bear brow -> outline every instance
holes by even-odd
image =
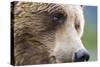
[[[48,11],[46,10],[51,6],[51,2],[50,4],[46,3],[40,3],[42,4],[38,3],[41,4],[37,7],[36,12],[40,13],[44,11]]]
[[[61,6],[57,4],[49,3],[43,3],[39,4],[40,5],[36,8],[38,9],[32,10],[32,13],[34,13],[37,14],[35,13],[39,14],[43,12],[47,12],[51,14],[51,13],[56,11],[63,12],[64,12]]]
[[[57,11],[59,12],[63,12],[63,7],[62,9],[61,5],[57,4],[52,4],[48,9],[50,10],[47,10],[51,13]]]

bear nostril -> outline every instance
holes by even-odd
[[[79,51],[75,53],[74,61],[77,62],[88,61],[89,59],[89,54],[85,51],[83,50],[79,50]]]

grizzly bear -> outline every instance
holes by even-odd
[[[28,2],[16,1],[11,3],[11,64],[16,65],[24,65],[41,64],[60,63],[73,62],[77,62],[88,61],[89,59],[89,54],[88,52],[83,45],[81,39],[83,33],[84,27],[84,21],[83,6],[79,5],[63,4],[50,3],[46,3]]]

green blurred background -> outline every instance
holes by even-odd
[[[90,54],[90,61],[96,61],[97,59],[97,7],[95,6],[85,6],[84,9],[85,20],[85,24],[84,33],[82,39],[84,45],[89,52]]]

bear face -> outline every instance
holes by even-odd
[[[84,20],[82,7],[77,5],[56,4],[50,3],[44,3],[26,2],[14,2],[13,6],[13,10],[12,14],[14,18],[13,20],[12,18],[12,28],[14,28],[12,33],[14,33],[14,60],[15,58],[14,64],[17,65],[35,64],[53,63],[54,63],[73,62],[77,60],[81,61],[85,61],[89,59],[89,54],[86,59],[85,57],[84,59],[84,55],[87,54],[88,54],[87,50],[84,47],[81,41],[81,37],[83,32],[84,24]],[[83,55],[83,53],[84,53],[86,54]],[[78,60],[76,59],[77,57],[78,59]],[[80,51],[81,50],[83,51]],[[77,55],[79,56],[76,56]],[[80,56],[82,57],[79,57]],[[79,59],[80,58],[82,59]]]

